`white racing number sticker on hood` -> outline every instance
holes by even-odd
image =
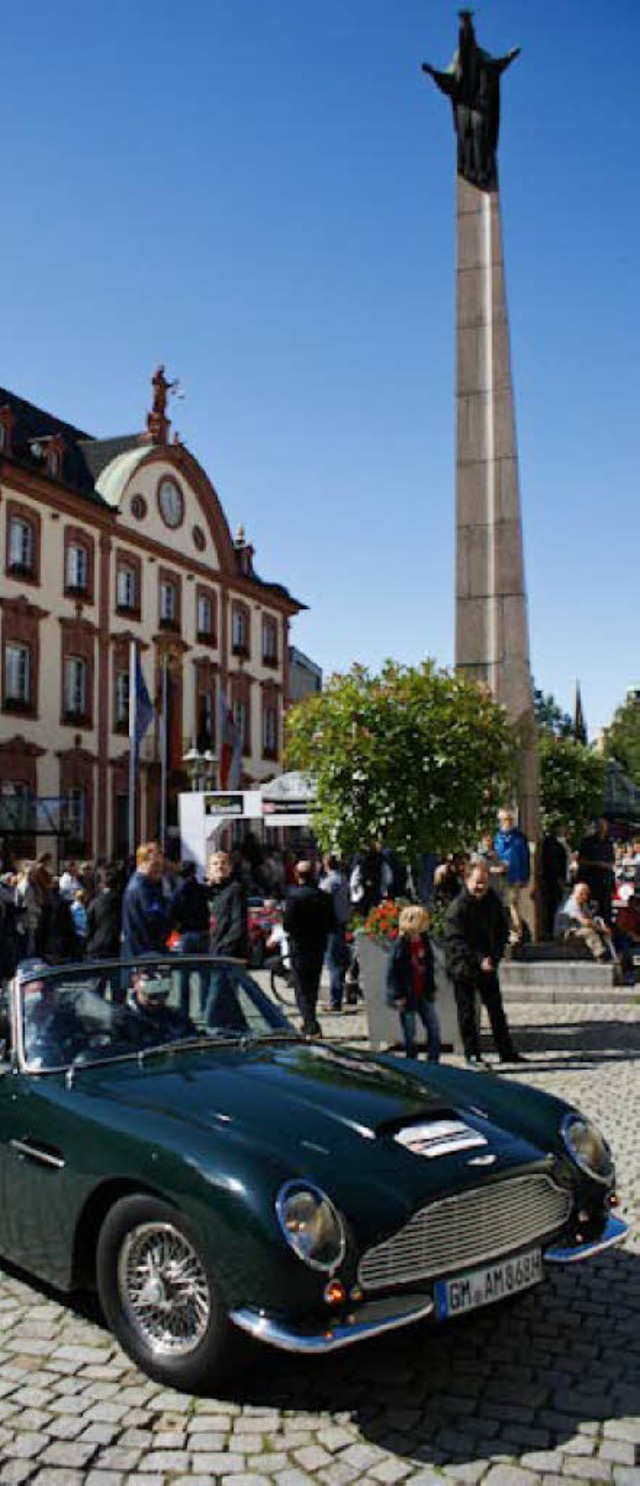
[[[428,1123],[413,1124],[397,1132],[394,1137],[397,1142],[412,1152],[430,1159],[479,1147],[486,1147],[488,1142],[484,1136],[460,1121],[448,1120],[436,1120]]]

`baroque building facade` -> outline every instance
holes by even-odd
[[[208,755],[210,787],[219,786],[216,770],[222,710],[230,709],[241,741],[243,787],[256,786],[280,771],[284,710],[288,694],[289,625],[302,607],[283,586],[260,579],[242,529],[234,541],[213,483],[188,448],[171,432],[166,403],[171,387],[160,367],[153,376],[153,403],[144,433],[99,440],[0,388],[0,811],[18,852],[32,852],[46,830],[63,831],[63,852],[89,858],[125,855],[128,839],[130,658],[134,641],[147,691],[156,705],[153,722],[142,739],[137,762],[137,839],[158,835],[162,820],[175,827],[178,794],[190,787],[185,758],[193,749]]]

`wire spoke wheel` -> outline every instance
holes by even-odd
[[[212,1311],[212,1299],[206,1271],[198,1254],[185,1234],[169,1223],[156,1221],[138,1224],[126,1234],[118,1256],[117,1283],[121,1303],[129,1324],[141,1343],[158,1357],[186,1357],[199,1346],[206,1334]]]

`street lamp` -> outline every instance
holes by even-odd
[[[202,752],[193,744],[183,757],[182,762],[188,775],[192,792],[210,789],[214,786],[216,770],[218,761],[216,756],[209,748]]]

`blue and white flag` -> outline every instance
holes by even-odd
[[[144,679],[139,654],[136,654],[135,676],[134,721],[134,746],[137,753],[142,738],[150,725],[154,714],[154,707]]]

